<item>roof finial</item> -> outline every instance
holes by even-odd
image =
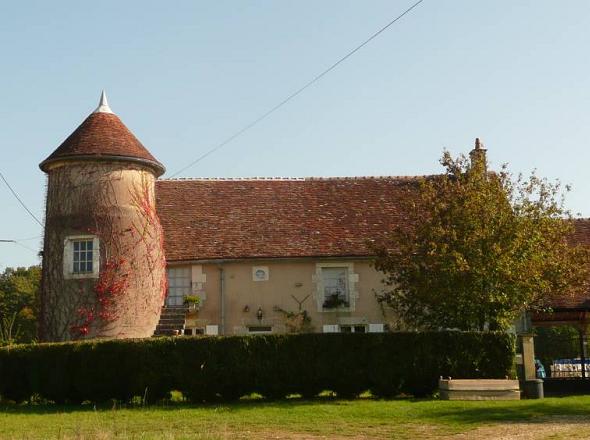
[[[113,113],[110,107],[109,107],[105,91],[103,89],[100,100],[99,105],[93,113]]]
[[[475,149],[478,150],[482,147],[482,144],[479,138],[476,138],[475,141]]]

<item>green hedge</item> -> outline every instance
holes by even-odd
[[[514,340],[511,336],[500,333],[444,332],[418,332],[414,333],[274,335],[262,336],[156,338],[140,340],[97,340],[88,342],[23,345],[0,349],[0,395],[4,400],[25,401],[34,395],[57,402],[100,402],[112,399],[126,401],[136,396],[146,397],[151,402],[167,397],[171,390],[179,390],[193,402],[235,399],[254,392],[270,398],[280,398],[290,394],[300,394],[308,398],[329,389],[342,397],[353,397],[367,390],[378,396],[389,397],[399,394],[426,395],[435,391],[439,376],[462,378],[502,378],[513,375]]]

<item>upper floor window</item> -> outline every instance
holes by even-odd
[[[354,271],[354,262],[339,261],[337,262],[324,261],[316,263],[315,272],[312,276],[312,281],[315,287],[313,295],[317,305],[318,312],[354,312],[356,309],[356,303],[359,299],[359,274]]]
[[[99,274],[99,238],[92,236],[70,236],[65,239],[64,244],[64,278],[97,278]]]
[[[327,309],[348,308],[350,305],[350,295],[348,283],[348,269],[345,267],[322,267],[321,271],[323,290],[323,309]]]

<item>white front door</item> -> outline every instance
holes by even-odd
[[[168,295],[166,301],[166,306],[182,306],[184,303],[184,299],[185,295],[189,295],[191,292],[191,267],[180,267],[176,268],[168,268]]]

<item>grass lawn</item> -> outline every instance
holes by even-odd
[[[590,438],[590,396],[501,402],[455,402],[432,400],[383,400],[361,399],[352,401],[327,399],[307,400],[293,399],[279,402],[243,401],[233,404],[207,405],[196,406],[181,404],[143,408],[100,408],[95,410],[92,405],[77,406],[31,405],[0,405],[0,439],[109,439],[113,438],[162,439],[318,439],[455,438],[475,439],[494,438],[549,438],[553,439]]]

